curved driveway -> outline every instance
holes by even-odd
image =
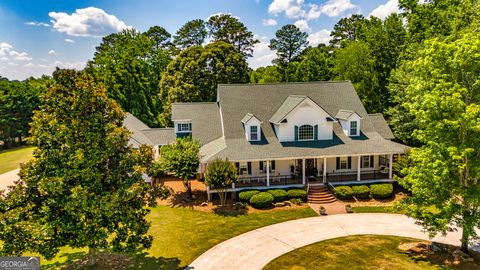
[[[216,245],[192,262],[188,269],[202,270],[219,269],[252,270],[261,269],[269,262],[277,257],[300,247],[324,240],[353,235],[369,234],[390,235],[429,240],[428,235],[422,232],[421,227],[415,224],[414,220],[404,215],[394,214],[381,214],[367,213],[365,214],[345,214],[307,218],[280,223],[264,227],[245,233]],[[433,239],[435,241],[453,245],[459,245],[461,236],[460,232],[453,232],[444,237],[440,236]]]

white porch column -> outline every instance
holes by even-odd
[[[159,157],[159,147],[158,145],[154,145],[153,150],[154,160],[157,160]]]
[[[306,159],[302,159],[302,184],[305,185],[306,183],[306,176],[305,167]]]
[[[269,173],[270,167],[270,162],[268,159],[266,162],[267,178],[266,180],[267,186],[270,186],[270,171]]]
[[[360,181],[361,179],[361,160],[362,156],[358,156],[357,159],[358,157],[357,162],[357,181]]]
[[[323,183],[326,183],[327,177],[326,178],[327,164],[327,159],[328,158],[324,157],[323,162]]]
[[[389,157],[389,179],[392,179],[393,177],[393,154],[390,154]]]

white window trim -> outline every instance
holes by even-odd
[[[298,141],[314,141],[315,133],[314,135],[315,129],[314,131],[314,126],[309,124],[305,124],[298,127],[298,131],[297,138],[298,136]],[[312,139],[300,139],[300,128],[304,126],[308,126],[312,127]]]
[[[338,170],[343,171],[345,171],[352,170],[348,168],[348,157],[340,157],[339,168]],[[345,163],[345,168],[342,168],[342,164],[343,160]]]
[[[251,125],[249,129],[248,135],[249,137],[249,141],[258,141],[260,140],[259,127],[258,125]],[[255,127],[257,129],[255,133],[256,133],[256,139],[252,139],[252,128]]]
[[[362,168],[365,169],[369,169],[373,168],[373,164],[371,164],[371,160],[370,158],[372,157],[368,156],[364,156],[360,157],[362,158],[361,162],[362,164]],[[365,166],[366,162],[364,161],[367,161],[368,165],[369,166]]]
[[[177,123],[177,125],[176,132],[179,133],[191,133],[192,131],[192,124],[189,122],[180,122],[182,123]],[[181,129],[180,127],[183,125],[188,125],[188,129],[187,130],[183,130],[183,128]]]
[[[349,132],[350,136],[358,136],[359,131],[358,128],[358,121],[350,121],[349,126]],[[355,123],[355,129],[356,133],[354,134],[352,134],[352,123]]]

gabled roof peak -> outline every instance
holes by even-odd
[[[251,113],[247,113],[242,119],[241,121],[244,125],[245,124],[251,120],[253,118],[254,118],[262,124],[263,122],[257,117],[255,115]]]
[[[342,120],[348,120],[353,114],[357,114],[362,120],[362,117],[357,113],[355,111],[349,110],[340,109],[336,115],[335,114],[335,118]]]

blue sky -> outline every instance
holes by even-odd
[[[51,73],[55,66],[82,69],[86,61],[92,58],[96,47],[101,41],[101,36],[129,27],[144,31],[154,25],[164,26],[172,35],[187,21],[198,18],[207,19],[210,15],[220,13],[229,13],[239,18],[257,37],[261,42],[255,48],[254,56],[248,59],[250,66],[254,68],[270,64],[275,55],[268,47],[268,41],[283,24],[293,23],[309,34],[309,40],[312,45],[329,40],[329,33],[340,18],[356,13],[360,13],[366,16],[373,15],[382,18],[393,12],[398,12],[398,0],[225,0],[118,0],[84,1],[62,0],[31,0],[27,1],[11,0],[0,0],[0,75],[12,79],[24,79],[30,76],[38,76]]]

